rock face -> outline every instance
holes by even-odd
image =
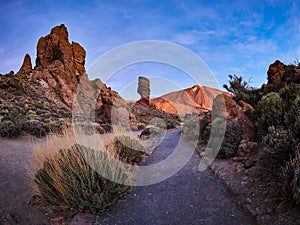
[[[222,93],[222,91],[207,87],[203,86],[195,85],[193,87],[178,91],[169,93],[157,98],[151,99],[151,104],[154,104],[157,108],[162,110],[168,113],[175,114],[183,115],[187,113],[198,112],[198,113],[210,110],[212,106],[213,100],[216,96]]]
[[[140,94],[141,98],[138,102],[140,104],[145,105],[149,105],[150,89],[150,80],[145,77],[139,77],[138,80],[138,86],[137,93]]]
[[[23,63],[20,69],[17,74],[22,75],[27,75],[32,71],[32,67],[31,58],[29,54],[26,54],[24,58]]]
[[[272,64],[270,65],[268,71],[267,70],[268,80],[268,84],[272,83],[273,84],[277,84],[281,82],[284,74],[285,72],[285,65],[281,62],[278,60],[277,60]]]
[[[230,94],[225,93],[222,95],[220,95],[215,98],[212,113],[216,113],[219,117],[224,117],[227,121],[227,125],[226,131],[235,130],[235,131],[240,130],[241,134],[242,134],[241,139],[246,139],[253,140],[255,137],[255,127],[252,121],[245,115],[246,110],[253,110],[252,106],[242,101],[241,100],[239,105],[235,100],[234,100]],[[224,111],[224,107],[222,107],[222,98],[224,99],[223,102],[225,102],[226,110],[227,111]]]
[[[86,51],[77,43],[73,42],[69,44],[67,28],[63,24],[53,28],[50,34],[39,39],[37,47],[37,53],[36,64],[34,72],[32,75],[32,79],[37,80],[43,80],[61,96],[63,102],[69,107],[71,107],[75,91],[82,76],[86,76],[85,71],[85,61]]]
[[[225,118],[226,122],[226,129],[224,134],[224,138],[219,153],[218,152],[219,157],[224,158],[235,156],[242,140],[250,141],[254,139],[256,134],[255,129],[253,122],[249,119],[245,113],[246,110],[254,110],[249,104],[242,102],[237,103],[230,94],[226,93],[219,95],[215,98],[212,110],[212,123],[216,122]]]
[[[38,42],[37,48],[36,69],[39,70],[46,68],[50,65],[57,60],[63,64],[65,71],[69,73],[68,75],[72,75],[81,76],[85,71],[84,64],[85,66],[85,59],[86,53],[83,47],[79,45],[79,44],[75,42],[69,43],[68,36],[68,32],[66,27],[63,24],[53,28],[50,34],[44,37],[41,37]]]
[[[117,92],[112,90],[104,84],[98,79],[91,81],[88,78],[85,68],[85,61],[86,53],[83,47],[79,44],[75,42],[69,42],[68,33],[67,28],[63,24],[53,28],[49,35],[40,38],[37,45],[37,55],[35,68],[32,70],[31,60],[28,54],[25,57],[23,64],[18,72],[25,80],[26,85],[33,84],[35,98],[38,99],[43,95],[42,97],[50,98],[59,108],[65,108],[70,111],[74,107],[78,112],[90,114],[89,117],[95,117],[96,122],[107,125],[112,122],[112,110],[122,113],[120,117],[114,115],[114,119],[119,120],[122,116],[123,122],[127,119],[127,123],[135,129],[137,125],[134,115],[129,115],[126,102],[119,96]],[[73,102],[76,91],[80,91],[80,95],[81,105],[73,104]],[[80,90],[77,90],[80,81]],[[95,97],[97,98],[96,105],[94,101]],[[86,111],[95,108],[92,112]],[[143,95],[146,93],[143,90]]]

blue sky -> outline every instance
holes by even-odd
[[[52,0],[42,1],[13,1],[1,0],[0,5],[0,73],[6,73],[12,70],[18,70],[26,53],[30,54],[34,63],[38,38],[49,33],[51,28],[62,23],[68,27],[69,33],[69,39],[80,43],[87,50],[87,69],[100,56],[115,47],[130,42],[145,40],[160,40],[173,42],[189,49],[203,60],[215,75],[216,79],[220,86],[227,82],[228,74],[236,74],[248,79],[252,77],[252,85],[259,87],[262,83],[266,82],[266,72],[270,63],[278,59],[286,63],[292,63],[296,58],[300,59],[300,5],[295,1],[270,0],[266,1],[184,1],[180,0],[168,1],[139,1],[135,0],[123,1],[71,1],[67,0],[61,1]],[[125,93],[124,87],[133,90],[134,86],[129,87],[126,83],[134,82],[139,75],[163,77],[176,84],[169,88],[161,88],[161,92],[157,91],[156,96],[174,89],[187,87],[193,85],[193,81],[189,80],[188,76],[182,72],[169,66],[156,63],[143,63],[127,67],[114,75],[107,83],[114,89]]]

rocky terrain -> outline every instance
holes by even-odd
[[[128,102],[128,106],[130,110],[131,114],[135,116],[138,122],[138,128],[142,129],[149,125],[159,126],[164,129],[171,129],[175,127],[181,123],[180,119],[178,115],[171,112],[167,112],[158,107],[150,101],[150,80],[145,77],[139,77],[138,87],[137,91],[141,96],[139,100],[135,102],[133,101]]]
[[[237,196],[239,202],[255,217],[258,224],[299,224],[300,219],[299,202],[299,177],[298,170],[300,166],[299,145],[300,110],[299,106],[300,88],[300,63],[286,65],[277,60],[270,65],[267,73],[268,83],[259,88],[255,89],[243,84],[242,80],[238,76],[229,78],[233,98],[224,94],[227,111],[224,116],[227,120],[227,125],[225,137],[219,153],[219,158],[228,158],[214,161],[212,168],[217,176],[225,181],[231,192]],[[200,155],[205,155],[205,146],[199,146]]]
[[[97,99],[95,108],[95,112],[91,112],[91,118],[95,114],[95,119],[97,123],[97,129],[102,132],[110,131],[111,116],[110,114],[113,107],[126,111],[126,102],[119,96],[117,92],[112,90],[104,84],[98,79],[90,81],[85,69],[85,61],[86,53],[83,47],[79,44],[75,42],[69,42],[67,29],[63,24],[52,29],[49,35],[40,38],[37,45],[37,54],[35,66],[32,66],[31,57],[26,53],[23,63],[19,71],[15,75],[12,71],[8,74],[0,76],[0,128],[2,136],[16,136],[21,133],[30,133],[38,136],[42,136],[53,129],[57,130],[70,123],[72,106],[73,100],[76,92],[85,99],[81,103],[82,111],[96,103],[88,100],[95,98]],[[131,126],[136,127],[134,115],[128,113]],[[81,89],[77,90],[79,81]],[[78,108],[76,111],[81,112]]]

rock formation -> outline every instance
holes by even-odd
[[[32,71],[32,67],[31,58],[29,54],[26,54],[24,58],[23,63],[17,74],[20,75],[30,75],[28,74]]]
[[[277,60],[272,64],[270,65],[268,70],[267,72],[268,78],[268,83],[263,85],[258,91],[261,92],[262,95],[267,93],[280,91],[279,90],[285,85],[291,83],[300,83],[300,67],[299,63],[286,65],[281,62]]]
[[[239,101],[239,104],[233,99],[231,94],[225,93],[221,94],[223,95],[218,95],[214,100],[214,101],[212,109],[212,113],[216,115],[218,117],[222,117],[226,119],[227,123],[226,132],[232,130],[236,130],[234,131],[240,130],[241,134],[240,138],[243,139],[248,139],[253,140],[255,137],[255,127],[252,121],[245,115],[246,110],[254,110],[252,106],[247,103],[243,101]],[[224,112],[224,101],[225,102],[225,106],[226,108]]]
[[[268,80],[268,84],[273,83],[273,84],[277,84],[281,82],[284,74],[285,72],[285,65],[281,62],[278,60],[277,60],[272,64],[270,65],[268,71],[267,70]]]
[[[109,125],[112,121],[112,110],[123,112],[121,117],[115,116],[119,120],[122,116],[123,122],[127,121],[128,126],[130,125],[136,128],[137,124],[133,114],[131,116],[126,108],[127,104],[118,94],[117,92],[112,90],[104,84],[98,79],[91,81],[88,78],[85,68],[85,61],[86,53],[83,47],[79,44],[75,42],[69,42],[68,33],[67,29],[63,24],[53,28],[49,35],[40,38],[37,45],[36,66],[32,69],[31,59],[28,54],[25,56],[24,61],[18,73],[21,79],[13,83],[23,88],[26,93],[23,93],[24,96],[32,95],[32,102],[34,105],[36,100],[51,102],[53,109],[59,108],[68,111],[69,118],[73,106],[80,112],[85,112],[91,118],[95,117],[96,122],[103,125]],[[74,97],[77,91],[80,91],[81,101],[81,105],[73,104]],[[7,82],[4,80],[2,85],[4,88]],[[77,90],[80,81],[80,90]],[[96,105],[93,100],[96,96]]]
[[[139,77],[138,80],[138,86],[137,93],[140,94],[141,98],[138,102],[139,103],[143,105],[149,105],[150,89],[150,80],[145,77]]]
[[[78,84],[82,76],[87,76],[85,73],[85,61],[86,51],[77,43],[73,42],[69,44],[67,28],[62,23],[62,25],[54,27],[49,35],[40,38],[38,42],[36,64],[32,77],[33,80],[43,80],[61,97],[63,102],[69,107],[71,107],[75,92]]]

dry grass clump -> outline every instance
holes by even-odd
[[[287,202],[294,202],[299,205],[300,201],[300,144],[299,144],[295,147],[294,152],[295,150],[295,156],[288,161],[281,169],[281,171],[280,176],[283,183],[282,189],[282,193],[283,199]]]
[[[129,169],[119,159],[114,142],[115,135],[111,134],[105,134],[101,135],[97,133],[87,135],[82,131],[76,132],[75,136],[71,130],[67,130],[62,134],[51,134],[44,140],[33,143],[34,149],[33,154],[34,162],[31,169],[31,173],[33,180],[33,189],[39,202],[43,205],[56,210],[68,210],[76,212],[85,212],[99,214],[109,208],[116,202],[118,198],[129,190],[129,185],[133,180],[133,176]],[[118,135],[123,132],[118,130]]]

